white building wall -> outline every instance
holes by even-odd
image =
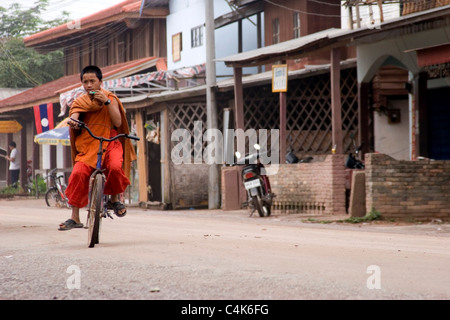
[[[203,33],[203,37],[204,41],[202,46],[195,48],[191,48],[191,29],[200,25],[205,25],[205,0],[171,0],[169,4],[170,13],[167,17],[167,41],[168,63],[168,69],[171,70],[198,65],[206,62],[206,54],[205,29]],[[238,30],[237,23],[234,23],[216,30],[215,35],[216,58],[223,57],[238,53]],[[254,24],[247,19],[243,19],[243,50],[246,51],[257,48],[257,38],[256,15],[251,20],[255,23]],[[174,62],[172,55],[172,35],[182,32],[182,43],[181,60]],[[231,9],[225,0],[214,0],[214,17],[216,18],[224,14],[231,12]],[[216,64],[216,71],[218,76],[228,75],[232,75],[233,70],[226,67],[222,62]],[[255,72],[257,68],[246,68],[243,73]]]
[[[411,152],[410,137],[409,107],[408,100],[389,100],[389,109],[396,109],[400,111],[400,121],[397,123],[389,123],[389,119],[387,113],[374,112],[374,130],[375,134],[374,141],[375,152],[386,154],[397,160],[411,160],[410,157]]]

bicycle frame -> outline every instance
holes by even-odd
[[[87,126],[85,127],[91,135],[93,137],[99,140],[99,148],[97,154],[97,159],[96,168],[93,172],[90,177],[89,184],[89,194],[93,193],[92,192],[92,188],[97,174],[101,174],[101,184],[102,182],[101,191],[102,189],[101,198],[101,206],[102,210],[101,213],[103,218],[107,216],[112,219],[113,219],[112,215],[109,213],[107,205],[108,200],[108,196],[104,194],[104,189],[106,178],[104,174],[104,169],[101,168],[102,162],[103,150],[102,146],[104,141],[108,141],[109,139],[94,136],[93,134]],[[89,196],[89,202],[88,207],[90,208],[92,207],[91,198]]]
[[[111,142],[119,138],[123,137],[136,140],[140,140],[138,137],[125,134],[120,134],[110,138],[100,137],[93,134],[86,124],[76,119],[71,118],[69,119],[75,122],[82,128],[86,129],[88,132],[94,139],[99,140],[99,146],[97,154],[97,160],[96,167],[89,179],[89,194],[88,213],[86,226],[89,230],[89,235],[88,239],[89,247],[93,247],[98,241],[101,218],[110,217],[112,220],[113,218],[108,209],[108,202],[109,196],[104,194],[104,189],[106,178],[104,174],[104,169],[102,169],[103,142]],[[101,186],[98,191],[93,188],[99,174],[101,178]],[[92,203],[93,199],[92,194],[99,191],[96,195],[100,197],[100,203],[98,203],[98,197],[93,200],[97,203]],[[93,214],[91,210],[95,206],[95,213],[99,213],[96,217],[90,216]],[[94,222],[94,227],[91,223]],[[99,218],[98,222],[95,220]]]

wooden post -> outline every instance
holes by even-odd
[[[382,0],[378,0],[378,5],[380,13],[380,21],[381,23],[384,22],[383,7],[383,2]]]
[[[419,127],[417,141],[418,145],[416,149],[416,157],[421,156],[425,157],[429,157],[428,130],[428,112],[426,100],[427,100],[427,83],[428,77],[426,72],[420,72],[414,82],[414,98],[416,105],[416,109],[418,112],[418,122]]]
[[[244,120],[243,97],[242,74],[242,68],[238,67],[234,67],[234,79],[235,87],[234,85],[235,105],[235,111],[234,109],[235,115],[235,129],[240,129],[244,130]]]
[[[147,159],[145,146],[146,140],[144,132],[144,123],[142,115],[142,112],[138,111],[135,116],[136,123],[136,127],[137,135],[141,140],[137,141],[138,153],[137,161],[139,176],[139,202],[148,202],[147,179],[147,168],[146,161]]]
[[[332,117],[332,141],[333,147],[336,146],[336,154],[343,154],[343,147],[342,124],[342,108],[341,104],[340,81],[340,48],[333,48],[331,51],[331,95]]]
[[[358,145],[362,145],[361,158],[364,159],[364,154],[368,152],[370,144],[369,137],[369,123],[368,118],[369,102],[368,97],[370,88],[369,83],[359,83],[358,86]]]
[[[25,188],[28,183],[27,170],[27,127],[25,123],[20,123],[22,124],[22,128],[20,138],[20,149],[18,144],[17,147],[20,153],[20,172],[19,181],[22,187],[22,189],[26,189]],[[23,121],[25,120],[21,120],[21,122]]]
[[[286,115],[286,92],[280,92],[280,145],[280,163],[283,163],[287,152],[286,147],[286,122],[287,124]]]

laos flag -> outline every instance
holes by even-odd
[[[43,104],[34,106],[34,110],[35,122],[37,134],[50,130],[54,128],[53,110],[53,106],[52,102],[47,104]]]

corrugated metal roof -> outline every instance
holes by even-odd
[[[258,65],[265,63],[268,63],[264,60],[271,60],[276,54],[278,59],[282,59],[281,55],[288,55],[295,52],[300,54],[299,50],[306,50],[307,48],[311,48],[318,44],[324,43],[324,40],[330,41],[333,36],[343,33],[342,29],[332,28],[308,35],[295,39],[253,50],[230,56],[222,58],[217,58],[216,61],[223,61],[229,66],[240,64],[247,66]]]

